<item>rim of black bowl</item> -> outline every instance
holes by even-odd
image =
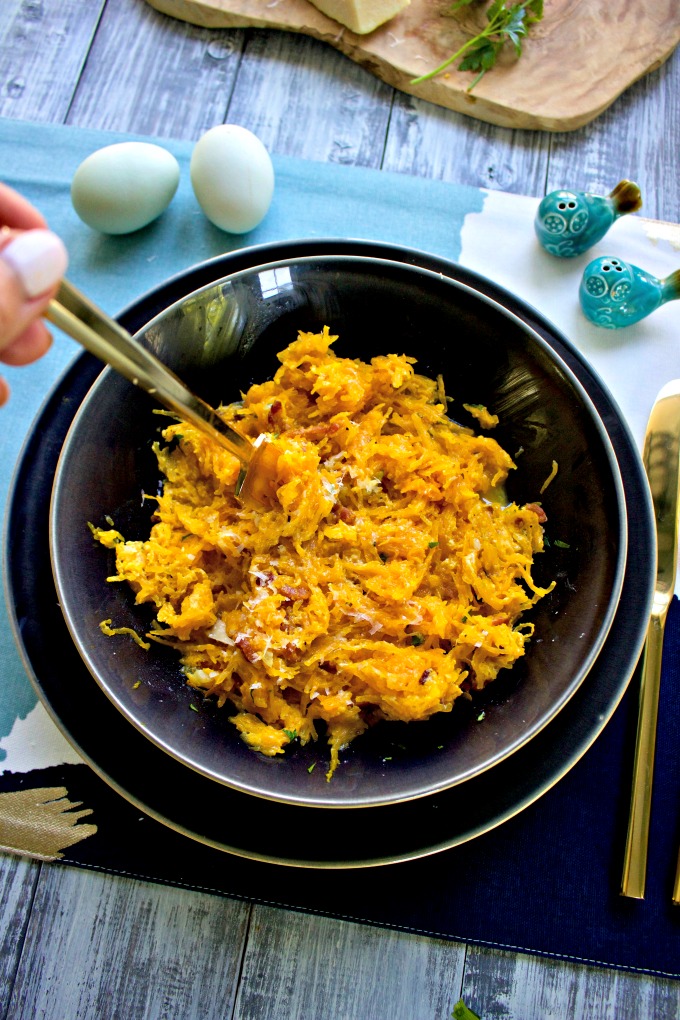
[[[483,764],[444,781],[430,782],[408,791],[394,792],[387,785],[384,792],[358,799],[319,797],[308,794],[274,794],[265,787],[237,781],[203,765],[200,761],[168,744],[126,707],[97,668],[80,639],[74,609],[61,583],[61,571],[55,511],[60,499],[61,467],[81,417],[114,370],[106,367],[95,380],[76,413],[63,445],[55,475],[50,508],[50,551],[54,580],[66,625],[85,665],[103,692],[128,721],[161,750],[200,774],[241,792],[268,800],[306,807],[350,809],[394,804],[429,796],[478,776],[515,753],[551,722],[579,688],[600,652],[613,622],[623,583],[627,551],[627,522],[624,490],[617,459],[608,433],[590,397],[567,363],[534,328],[498,300],[461,281],[410,259],[433,258],[412,249],[389,246],[388,250],[409,255],[409,262],[370,254],[314,252],[254,263],[212,279],[160,309],[134,335],[140,336],[189,300],[226,282],[284,266],[303,265],[311,261],[357,263],[379,266],[387,264],[422,275],[470,295],[510,319],[542,349],[564,374],[579,395],[598,434],[610,468],[617,499],[619,542],[610,598],[602,624],[581,666],[561,695],[544,714],[518,738]],[[171,293],[173,281],[184,277],[187,273],[180,273],[149,293],[148,298],[158,306],[163,294]],[[281,247],[280,243],[243,249],[242,256]],[[220,256],[196,267],[199,273],[220,264]],[[512,295],[493,284],[501,298],[505,293],[516,302]],[[561,341],[571,348],[570,342],[555,330]],[[318,244],[333,243],[321,241],[300,243]],[[118,318],[125,320],[125,311]]]

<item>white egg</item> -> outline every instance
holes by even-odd
[[[72,202],[78,216],[93,229],[109,234],[124,234],[140,229],[156,219],[166,208],[174,196],[179,183],[180,171],[176,158],[164,147],[144,142],[123,142],[101,148],[86,158],[77,169],[72,182],[71,191]]]
[[[270,156],[263,143],[249,130],[240,126],[227,124],[214,127],[205,133],[195,145],[190,164],[191,182],[198,202],[208,219],[220,229],[237,234],[245,233],[255,228],[265,216],[271,203],[274,187],[274,172]]]

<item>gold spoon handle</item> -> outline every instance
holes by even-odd
[[[63,280],[56,298],[48,306],[45,317],[97,357],[112,367],[132,383],[149,393],[169,410],[198,427],[247,466],[252,454],[252,443],[223,421],[211,407],[194,394],[153,354],[133,339],[130,334],[68,282]]]
[[[658,709],[665,618],[654,614],[649,623],[643,661],[639,701],[639,710],[635,749],[630,812],[624,858],[624,864],[621,893],[626,897],[644,899],[646,877],[648,844]]]

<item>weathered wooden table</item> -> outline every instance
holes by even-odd
[[[273,153],[387,170],[537,196],[564,184],[604,194],[623,174],[640,182],[647,216],[678,222],[680,215],[680,52],[629,90],[594,123],[574,133],[547,135],[492,127],[397,93],[322,43],[289,34],[250,30],[208,31],[160,16],[141,0],[2,0],[0,7],[0,114],[4,117],[188,139],[225,120],[253,129]],[[487,1020],[566,1018],[680,1017],[680,983],[409,935],[95,873],[0,855],[0,1020],[104,1018],[232,1018],[236,1020],[445,1020],[460,995]]]

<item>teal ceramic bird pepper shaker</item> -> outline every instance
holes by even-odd
[[[585,252],[602,238],[617,219],[623,215],[639,210],[642,205],[641,191],[636,183],[622,179],[608,196],[603,197],[588,193],[559,190],[549,193],[540,203],[535,220],[535,230],[540,243],[548,253],[561,257],[575,257]]]
[[[601,257],[590,262],[584,271],[579,292],[580,303],[585,316],[596,325],[611,329],[621,328],[639,321],[667,302],[680,298],[680,268],[664,279],[658,279],[640,268],[615,257]]]

